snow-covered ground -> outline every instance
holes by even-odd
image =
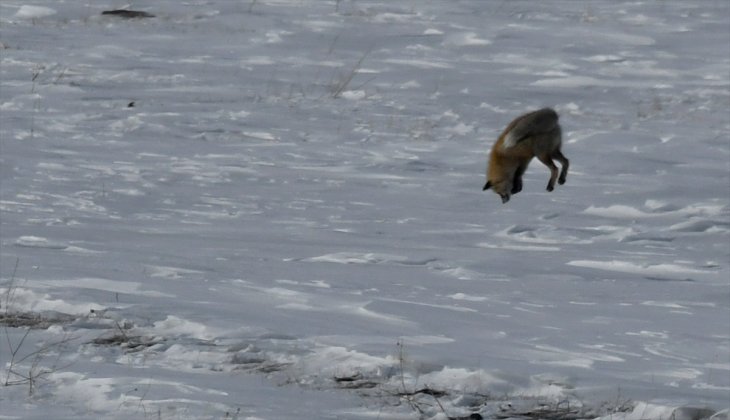
[[[127,20],[100,14],[125,2],[11,0],[0,3],[1,256],[0,311],[5,326],[0,332],[1,418],[114,418],[387,419],[482,417],[656,419],[727,418],[730,392],[730,5],[727,1],[618,1],[212,0],[132,2],[156,18]],[[560,112],[571,170],[566,185],[545,193],[548,171],[536,161],[526,173],[524,190],[504,206],[493,192],[481,192],[488,149],[504,126],[519,113],[550,105]]]

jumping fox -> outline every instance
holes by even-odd
[[[522,177],[532,159],[536,157],[551,170],[551,174],[547,187],[547,191],[553,191],[556,180],[561,185],[565,183],[570,161],[561,152],[561,128],[558,122],[558,114],[550,108],[544,108],[518,117],[509,124],[492,147],[487,170],[487,181],[482,190],[491,189],[501,197],[503,203],[509,202],[510,196],[522,191]],[[558,160],[563,165],[558,177],[558,169],[552,159]]]

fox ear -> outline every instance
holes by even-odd
[[[486,181],[488,182],[484,185],[483,190],[484,191],[488,190],[492,185],[491,186],[491,181]]]

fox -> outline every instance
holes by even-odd
[[[532,159],[536,157],[549,168],[551,173],[547,187],[547,191],[554,191],[556,179],[559,185],[565,184],[569,166],[569,160],[561,153],[562,134],[558,114],[552,108],[545,108],[519,116],[510,122],[492,147],[489,157],[486,176],[487,180],[482,191],[491,189],[500,196],[503,204],[508,202],[512,195],[519,193],[523,186],[522,177]],[[559,161],[562,167],[559,173],[553,159]]]

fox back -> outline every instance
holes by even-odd
[[[551,177],[548,186],[548,192],[553,190],[556,179],[563,184],[567,175],[568,161],[561,153],[562,134],[558,119],[558,114],[550,108],[544,108],[539,110],[522,115],[511,122],[502,133],[492,148],[487,171],[487,182],[483,189],[492,189],[501,196],[503,203],[507,202],[511,196],[522,190],[522,177],[532,158],[536,157],[551,169]],[[552,159],[558,160],[563,166],[558,180],[558,171]]]
[[[556,140],[558,147],[561,140],[560,135],[560,127],[558,123],[558,114],[553,110],[549,108],[543,108],[543,109],[526,114],[515,119],[509,124],[500,137],[501,145],[505,150],[516,146],[525,141],[532,143],[531,146],[541,146],[535,142],[536,137],[540,137],[551,145],[555,145]]]

